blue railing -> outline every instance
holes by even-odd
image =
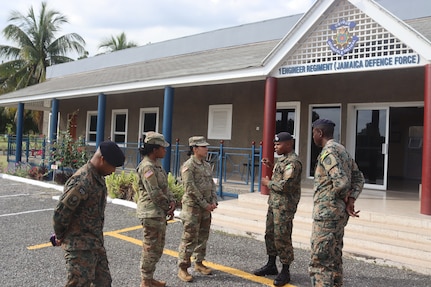
[[[240,147],[226,147],[222,141],[219,146],[209,146],[206,160],[210,163],[213,173],[213,177],[217,179],[218,191],[218,196],[230,196],[237,197],[237,194],[223,191],[223,183],[250,185],[250,192],[255,192],[255,183],[257,180],[257,190],[260,191],[261,181],[261,173],[262,167],[261,163],[262,155],[262,145],[256,146],[255,142],[252,142],[251,146],[246,148]],[[25,155],[25,162],[37,165],[41,165],[46,164],[46,155],[48,152],[47,138],[43,137],[37,137],[23,136],[23,155]],[[171,145],[171,172],[176,177],[180,177],[180,170],[182,163],[188,159],[187,153],[189,149],[188,145],[180,145],[178,139],[175,144]],[[123,169],[135,169],[141,159],[139,151],[140,144],[136,143],[119,143],[120,146],[124,153],[126,158]],[[16,136],[8,136],[7,161],[10,162],[15,160],[16,140]],[[85,147],[90,154],[95,151],[95,146],[88,142]]]

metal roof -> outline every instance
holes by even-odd
[[[263,79],[268,75],[268,69],[262,69],[266,58],[277,51],[276,47],[281,43],[280,39],[287,37],[293,28],[299,26],[308,12],[303,16],[299,15],[284,17],[246,25],[204,33],[160,43],[157,55],[145,54],[145,48],[155,48],[150,46],[139,49],[129,49],[106,55],[93,57],[86,62],[103,60],[108,63],[107,59],[127,54],[135,55],[134,61],[125,60],[123,65],[111,63],[111,67],[92,64],[93,68],[86,72],[73,72],[73,68],[68,74],[57,73],[56,77],[49,79],[46,82],[0,96],[0,104],[6,105],[21,102],[32,102],[55,98],[66,98],[94,96],[100,93],[111,94],[129,91],[159,89],[169,85],[173,87],[256,80]],[[427,39],[431,40],[431,16],[405,21],[409,25]],[[263,27],[271,32],[271,27],[279,27],[266,37],[261,36]],[[174,46],[178,43],[177,54],[168,52],[172,49],[161,49],[165,46]],[[80,60],[69,64],[74,65],[84,64],[86,60]],[[231,35],[248,34],[239,40]],[[199,47],[188,45],[196,42],[202,42]],[[319,8],[319,1],[312,6]],[[139,58],[140,52],[144,55]],[[383,0],[379,2],[390,2]],[[431,11],[426,12],[431,15]]]

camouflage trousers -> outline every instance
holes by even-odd
[[[92,250],[65,251],[66,266],[67,274],[67,282],[66,287],[76,286],[85,287],[93,286],[94,287],[110,287],[112,282],[105,249]]]
[[[309,266],[309,272],[311,279],[312,286],[319,287],[339,287],[343,285],[343,277],[342,254],[344,230],[349,218],[346,216],[338,220],[318,221],[317,219],[313,221],[311,241],[311,260]]]
[[[268,207],[267,215],[266,220],[265,241],[267,254],[271,256],[279,256],[281,263],[290,265],[294,259],[294,254],[291,237],[292,233],[292,215],[289,216],[286,210],[280,209],[275,209],[271,207]]]
[[[143,243],[140,264],[141,279],[152,279],[155,271],[156,265],[162,256],[165,243],[166,227],[166,218],[144,218],[140,220],[143,227]]]
[[[183,268],[187,268],[191,266],[191,256],[198,262],[202,262],[206,255],[206,249],[211,223],[211,212],[205,210],[200,207],[183,205],[180,217],[183,223],[183,232],[179,249],[178,267]]]

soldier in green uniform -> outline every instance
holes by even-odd
[[[326,119],[318,119],[312,124],[313,129],[312,133],[314,142],[318,146],[323,148],[317,159],[314,177],[314,195],[313,220],[311,242],[311,257],[309,268],[312,286],[323,287],[338,287],[343,285],[342,253],[344,230],[350,216],[357,217],[359,212],[354,210],[354,203],[361,192],[364,184],[364,178],[355,161],[346,150],[344,146],[334,141],[333,136],[335,123]]]
[[[170,146],[165,140],[163,135],[155,132],[148,132],[144,140],[144,145],[140,148],[140,152],[143,158],[136,170],[139,177],[139,198],[137,204],[137,216],[140,220],[143,227],[143,243],[142,254],[140,264],[141,280],[141,287],[162,287],[166,285],[166,281],[158,281],[153,278],[157,263],[162,256],[165,243],[166,227],[166,220],[173,218],[175,206],[175,201],[173,195],[168,189],[168,185],[167,174],[157,161],[166,155],[166,147]]]
[[[211,166],[205,161],[208,151],[208,144],[203,136],[194,136],[189,139],[189,144],[190,150],[188,154],[191,157],[183,164],[181,172],[183,184],[185,188],[185,192],[182,199],[182,210],[180,216],[183,223],[183,232],[179,249],[179,253],[178,264],[179,268],[178,277],[183,281],[190,282],[194,278],[188,273],[187,268],[191,266],[191,255],[195,258],[194,270],[202,274],[209,275],[213,271],[202,263],[205,257],[211,222],[211,213],[217,206],[216,186],[213,180]]]
[[[269,257],[267,264],[253,272],[256,276],[274,275],[278,275],[273,282],[275,286],[282,286],[290,282],[290,274],[289,267],[294,258],[291,235],[293,226],[292,221],[296,212],[301,193],[301,182],[302,164],[294,151],[294,140],[290,133],[286,132],[281,132],[275,136],[274,143],[274,147],[277,154],[281,156],[278,160],[275,166],[265,158],[261,161],[268,167],[273,168],[272,178],[265,177],[261,179],[262,185],[267,186],[269,190],[268,207],[266,222],[265,238],[266,250]],[[278,255],[283,267],[279,275],[276,263],[276,258]]]
[[[95,286],[106,287],[111,286],[112,281],[108,265],[103,235],[104,216],[107,194],[104,176],[115,172],[116,167],[123,166],[125,158],[123,152],[114,142],[108,141],[101,143],[99,147],[89,162],[80,168],[64,185],[64,192],[61,196],[54,212],[53,223],[56,238],[53,244],[64,247],[67,273],[67,286]]]

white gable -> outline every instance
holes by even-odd
[[[356,0],[333,1],[329,6],[326,0],[327,9],[316,18],[316,15],[308,15],[309,19],[315,17],[314,23],[308,30],[304,32],[300,40],[290,44],[291,48],[271,73],[272,77],[285,77],[318,74],[339,73],[370,70],[395,69],[423,65],[427,63],[429,44],[426,39],[419,39],[418,35],[406,25],[397,20],[394,16],[372,1]],[[412,46],[408,46],[400,38],[408,39]],[[414,50],[413,45],[419,49]],[[307,19],[306,14],[303,19]],[[310,13],[313,14],[313,8]]]

